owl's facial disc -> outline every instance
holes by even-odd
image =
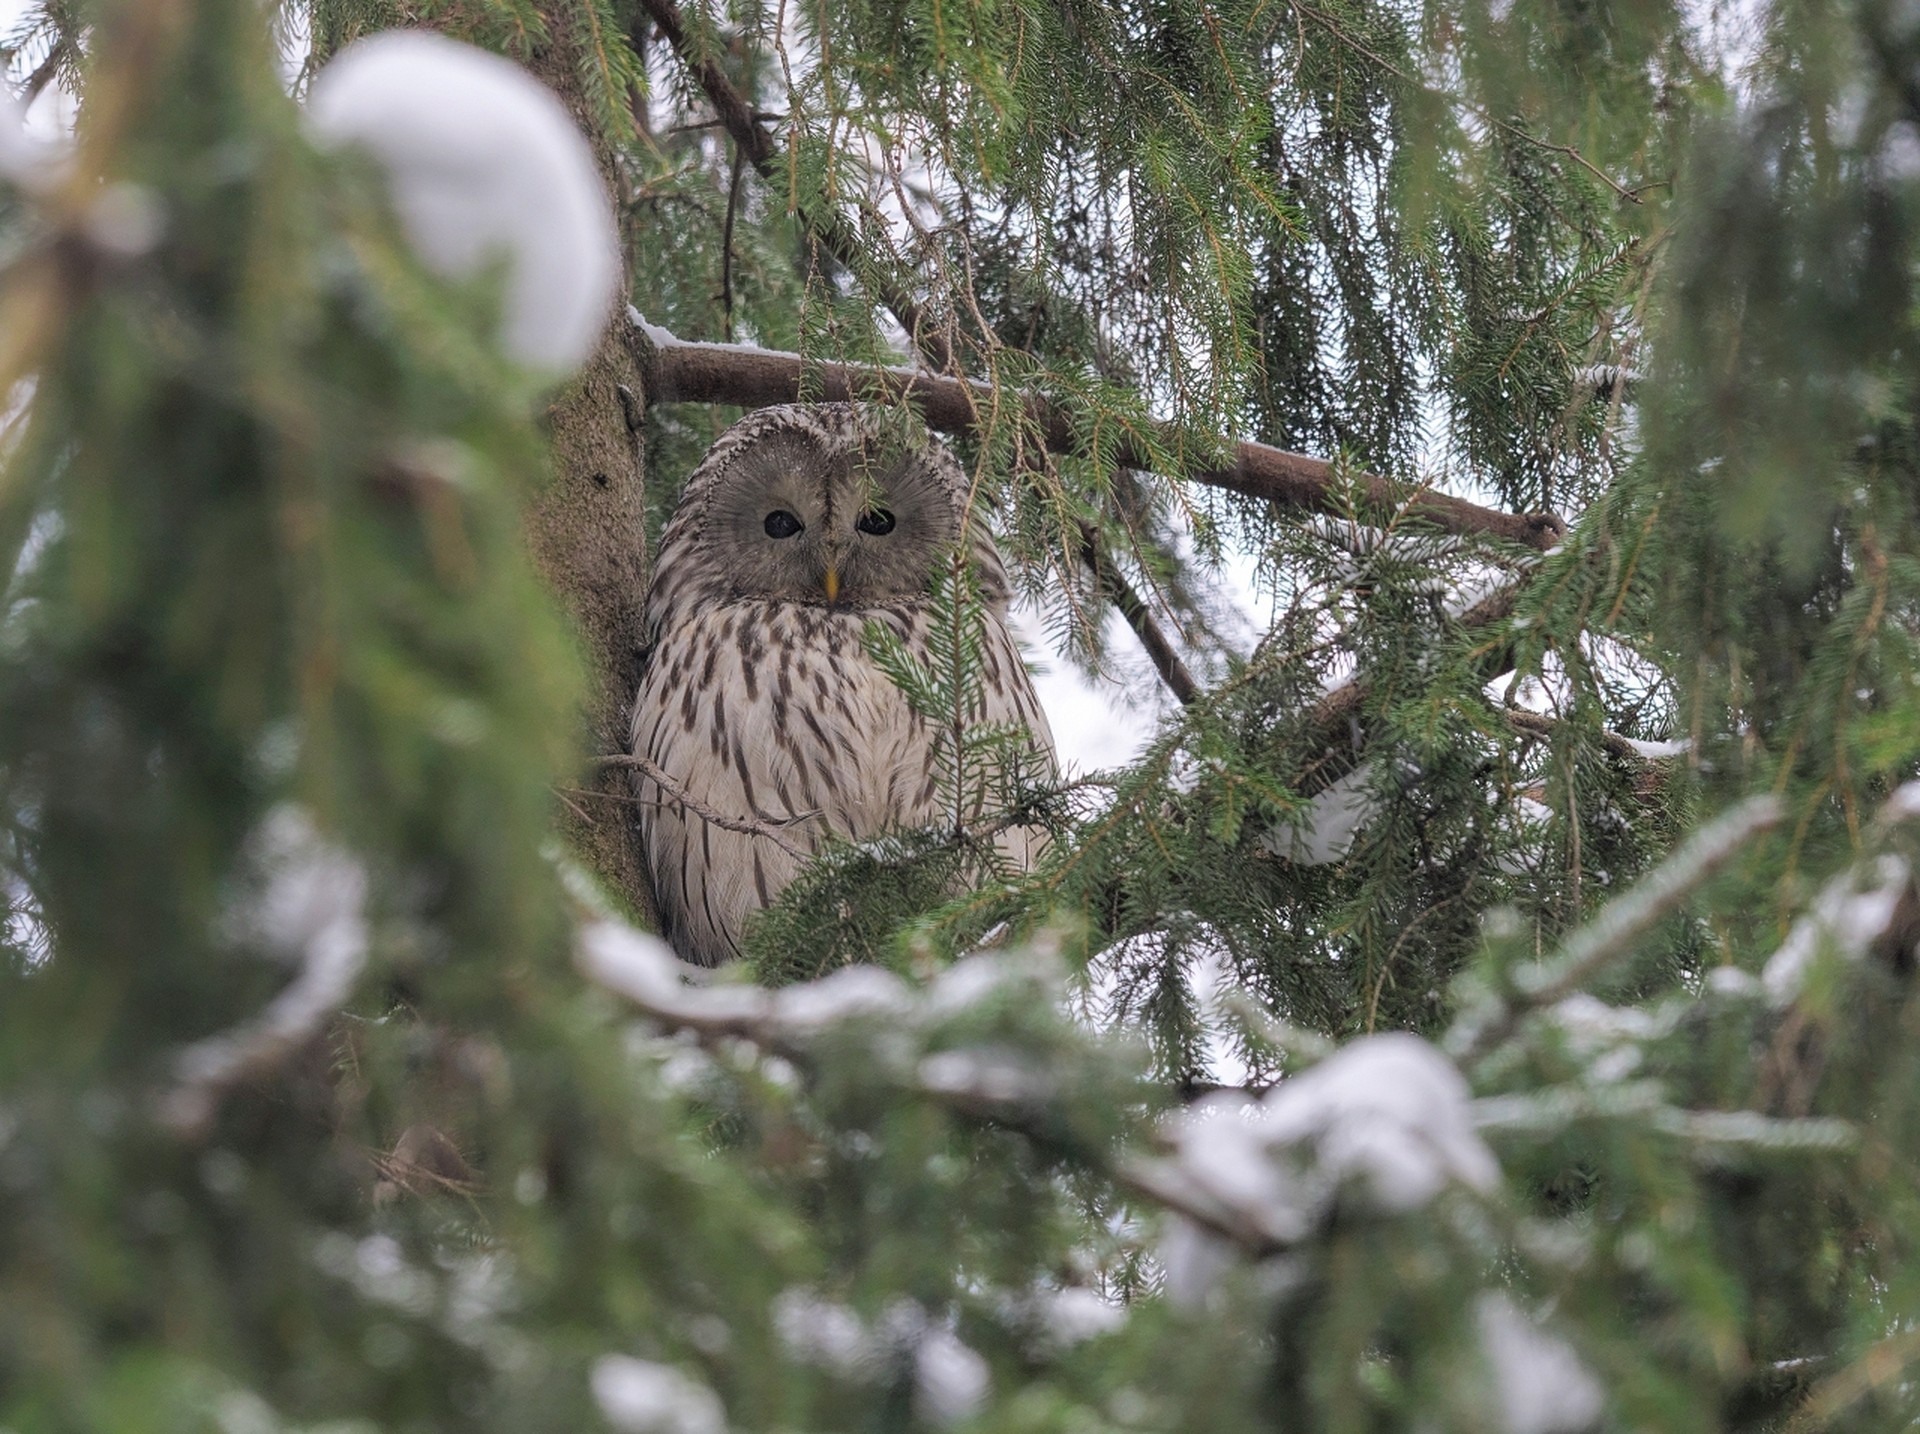
[[[730,482],[715,493],[707,516],[707,540],[729,570],[734,590],[741,595],[848,608],[867,608],[924,594],[937,556],[958,537],[951,499],[927,463],[910,453],[888,462],[868,463],[857,452],[829,451],[799,439],[780,438],[744,455]]]

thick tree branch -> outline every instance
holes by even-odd
[[[1135,632],[1166,686],[1182,705],[1190,705],[1199,696],[1199,688],[1177,651],[1153,619],[1143,599],[1126,579],[1106,552],[1094,527],[1084,521],[1081,525],[1081,555],[1099,588],[1103,589]]]
[[[635,333],[645,340],[648,393],[653,401],[723,403],[755,408],[805,400],[887,399],[914,403],[931,430],[957,434],[973,432],[996,398],[990,385],[919,370],[806,360],[797,354],[741,346],[683,341],[635,315]],[[1410,514],[1447,533],[1487,535],[1539,551],[1552,547],[1565,532],[1565,523],[1554,514],[1514,514],[1487,508],[1446,494],[1414,488],[1371,474],[1341,474],[1331,462],[1251,442],[1240,442],[1225,463],[1201,463],[1180,475],[1194,482],[1238,492],[1296,511],[1345,512],[1345,488],[1356,488],[1364,502],[1386,509],[1404,505]],[[1071,418],[1037,395],[1020,398],[1026,420],[1051,453],[1072,454],[1079,448]],[[1148,444],[1122,439],[1111,452],[1117,465],[1151,471],[1155,466]]]
[[[1654,755],[1638,746],[1631,739],[1610,730],[1601,730],[1597,740],[1608,754],[1625,762],[1636,763],[1657,761],[1681,754],[1677,751],[1664,755]],[[1559,726],[1559,719],[1525,709],[1507,708],[1502,715],[1511,727],[1532,736],[1548,739]]]
[[[54,80],[66,55],[66,46],[57,39],[39,66],[29,75],[20,88],[19,99],[23,109],[31,107],[50,83]]]

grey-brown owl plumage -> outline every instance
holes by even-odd
[[[633,712],[634,785],[651,872],[670,942],[689,960],[710,966],[738,957],[748,917],[772,902],[829,834],[854,841],[951,818],[952,793],[938,790],[934,733],[863,649],[863,630],[877,619],[924,660],[930,624],[930,582],[967,533],[977,583],[988,610],[981,722],[1024,724],[1050,769],[1051,735],[1005,618],[1009,584],[989,535],[965,519],[967,487],[959,464],[937,443],[897,452],[876,440],[872,414],[848,403],[772,407],[749,415],[720,438],[692,476],[662,539],[647,607],[651,652]],[[995,838],[1004,854],[1025,866],[1042,842],[1037,830],[1013,826]]]

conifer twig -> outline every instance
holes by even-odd
[[[1335,779],[1324,772],[1342,750],[1342,741],[1346,738],[1346,749],[1357,755],[1360,737],[1357,721],[1359,712],[1372,692],[1370,683],[1356,677],[1329,690],[1309,711],[1306,725],[1317,734],[1313,746],[1323,754],[1302,776],[1301,789],[1310,796],[1331,783]],[[1495,627],[1511,615],[1520,591],[1517,582],[1493,591],[1454,620],[1459,629],[1470,632]],[[1509,645],[1500,642],[1480,658],[1480,673],[1489,681],[1511,665],[1512,655]]]
[[[713,105],[717,120],[761,178],[772,183],[780,178],[778,151],[772,136],[760,123],[760,114],[740,93],[722,68],[697,48],[675,0],[642,0],[643,7]],[[900,288],[882,278],[879,295],[930,364],[939,371],[953,367],[952,348],[946,337],[929,324],[920,305]],[[821,215],[795,203],[794,212],[803,229],[838,263],[857,274],[864,267],[862,246],[841,217],[834,213]]]
[[[1543,151],[1560,154],[1570,159],[1613,191],[1618,198],[1633,204],[1642,204],[1642,189],[1656,187],[1654,183],[1633,189],[1623,185],[1572,145],[1543,139],[1530,133],[1523,127],[1496,114],[1484,106],[1450,96],[1414,76],[1347,31],[1337,17],[1302,0],[1290,0],[1291,9],[1315,19],[1341,44],[1353,50],[1412,88],[1457,107],[1514,138]]]
[[[1777,825],[1785,813],[1780,799],[1764,794],[1744,800],[1701,829],[1631,889],[1608,903],[1592,920],[1572,933],[1551,960],[1512,972],[1507,990],[1462,1013],[1444,1045],[1460,1065],[1468,1066],[1507,1040],[1529,1013],[1552,1004],[1584,987],[1608,964],[1679,907],[1685,898],[1729,861],[1755,837]]]
[[[775,822],[727,816],[691,795],[678,781],[648,758],[629,754],[606,754],[597,759],[601,766],[627,767],[638,771],[662,790],[671,804],[683,806],[705,822],[725,830],[769,839],[790,855],[801,861],[809,859],[810,854],[795,845],[782,834],[781,828],[797,825],[820,815],[818,809],[793,814]]]

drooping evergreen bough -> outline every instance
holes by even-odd
[[[8,50],[9,81],[79,95],[78,139],[64,153],[0,131],[0,517],[9,574],[0,639],[0,1429],[550,1429],[1896,1429],[1913,1419],[1920,1062],[1913,999],[1919,845],[1914,271],[1920,28],[1896,5],[1779,5],[1713,26],[1672,5],[940,1],[681,10],[663,0],[319,0],[269,13],[248,0],[46,0]],[[282,75],[375,29],[424,22],[519,60],[561,91],[614,183],[634,303],[673,332],[863,363],[924,361],[988,386],[968,452],[985,511],[1053,633],[1091,665],[1154,682],[1108,609],[1164,639],[1196,685],[1126,768],[1005,794],[1056,838],[1034,873],[954,893],[984,834],[944,828],[829,853],[760,926],[756,971],[694,985],[554,834],[602,822],[584,584],[522,525],[594,500],[549,475],[547,457],[643,443],[655,518],[727,412],[614,391],[603,367],[558,394],[498,352],[499,273],[448,283],[423,266],[367,157],[313,149]],[[1568,520],[1546,554],[1434,529],[1366,472]],[[1333,460],[1315,516],[1201,481],[1241,436]],[[1270,614],[1242,644],[1210,563],[1223,549],[1256,553]],[[930,707],[965,700],[963,672],[903,674]]]

